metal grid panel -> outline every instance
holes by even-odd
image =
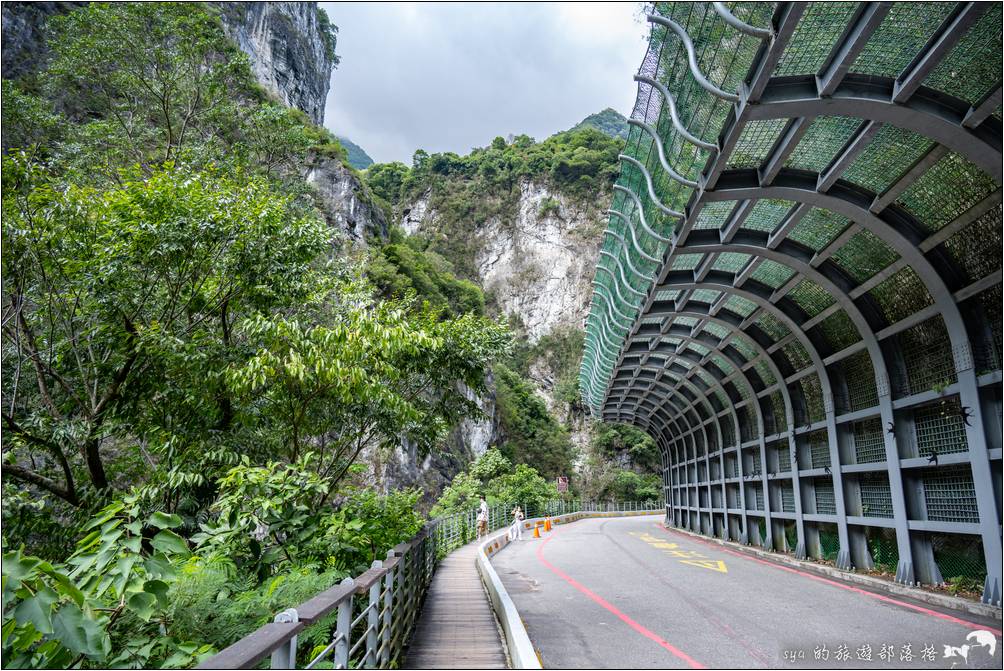
[[[981,200],[998,187],[991,178],[967,160],[953,152],[947,154],[901,195],[896,203],[909,211],[932,234]]]
[[[907,266],[884,281],[871,290],[869,294],[879,305],[888,323],[894,323],[932,304],[933,300],[923,283],[911,266]]]
[[[783,473],[791,471],[791,457],[790,450],[787,444],[781,443],[776,449],[778,465],[778,472]]]
[[[779,288],[793,276],[795,271],[789,267],[769,259],[763,261],[749,277],[754,280],[775,289]]]
[[[886,461],[885,448],[881,421],[876,417],[853,423],[852,430],[855,452],[856,463],[872,463]]]
[[[824,289],[819,285],[805,278],[789,292],[788,297],[795,301],[810,317],[817,315],[834,302],[834,298]]]
[[[865,149],[844,173],[843,178],[877,193],[883,192],[934,146],[934,142],[927,138],[912,131],[884,124]]]
[[[853,117],[835,116],[823,116],[814,120],[786,162],[784,166],[816,172],[823,172],[835,156],[862,124],[861,120]]]
[[[893,518],[893,506],[889,481],[887,473],[868,473],[862,474],[859,482],[862,511],[862,515],[870,517]]]
[[[979,523],[978,506],[971,473],[968,464],[930,469],[924,469],[922,479],[927,519],[937,521]]]
[[[971,310],[975,309],[979,316],[973,320],[974,325],[981,319],[986,325],[982,342],[974,343],[973,350],[975,364],[978,375],[1001,369],[1002,357],[1002,341],[1004,341],[1004,324],[1002,324],[1002,306],[1004,299],[1002,295],[1002,286],[998,283],[987,289],[968,301],[967,306]]]
[[[768,119],[770,120],[752,121],[746,126],[739,138],[729,162],[729,168],[756,168],[761,165],[779,136],[787,125],[787,119]]]
[[[833,484],[831,480],[827,479],[816,479],[814,490],[815,507],[818,514],[836,514],[836,508]]]
[[[759,199],[751,209],[743,223],[742,229],[755,230],[763,232],[772,232],[788,213],[794,204],[790,201],[778,199]]]
[[[725,302],[724,308],[744,317],[749,316],[756,308],[756,304],[738,295],[733,295]]]
[[[735,203],[730,201],[722,201],[720,202],[711,202],[704,205],[698,215],[694,228],[697,229],[718,229],[731,213],[735,207]]]
[[[812,373],[800,379],[797,383],[802,393],[808,415],[805,419],[809,422],[814,422],[821,421],[825,415],[822,390],[818,374]]]
[[[755,364],[754,369],[766,387],[775,384],[776,380],[767,363],[761,359]]]
[[[797,341],[791,341],[782,348],[782,350],[792,366],[793,370],[797,371],[802,369],[809,365],[810,361],[809,354],[801,343]]]
[[[736,336],[730,341],[730,345],[738,351],[746,361],[756,358],[757,354],[753,347],[741,336]]]
[[[953,2],[900,2],[895,4],[852,65],[852,72],[889,77],[896,77],[910,64],[914,57],[957,4]]]
[[[821,250],[843,232],[850,223],[846,217],[824,209],[813,207],[798,223],[788,236],[789,239],[802,244],[817,252]]]
[[[857,329],[844,310],[839,310],[832,315],[823,320],[817,328],[824,336],[827,342],[829,342],[833,351],[839,351],[859,341],[861,337]]]
[[[809,449],[810,462],[811,468],[822,468],[831,466],[831,461],[827,433],[825,430],[819,430],[806,434],[804,439]]]
[[[721,291],[706,289],[698,289],[693,291],[690,297],[690,300],[711,304],[721,295]]]
[[[922,457],[967,451],[968,447],[961,405],[958,398],[954,397],[934,404],[921,407],[914,410],[914,418],[918,455]]]
[[[848,275],[859,283],[864,282],[899,258],[897,254],[880,239],[869,231],[863,230],[854,235],[850,240],[833,254],[832,258]]]
[[[790,331],[785,324],[780,321],[773,315],[765,311],[757,318],[755,323],[772,341],[776,342],[785,338],[790,335]]]
[[[794,491],[793,486],[790,482],[782,483],[780,488],[782,511],[789,513],[794,513],[795,511]]]
[[[674,257],[671,267],[674,270],[693,270],[700,262],[703,258],[704,254],[680,254]]]
[[[902,356],[905,374],[894,375],[894,390],[897,396],[943,389],[957,380],[950,341],[942,317],[936,316],[900,333],[895,338]]]
[[[751,257],[747,254],[735,253],[723,253],[718,258],[713,265],[713,269],[728,272],[736,273],[744,267]]]
[[[839,367],[843,375],[847,391],[847,396],[844,410],[854,411],[876,406],[878,397],[871,357],[867,351],[863,350],[842,360]]]
[[[1001,269],[1002,263],[1002,207],[999,203],[967,227],[953,235],[941,245],[942,249],[950,255],[958,269],[964,273],[966,282],[974,282]]]
[[[855,3],[821,3],[809,4],[791,39],[775,71],[778,76],[802,74],[816,74],[825,63],[836,41],[856,10]]]
[[[973,104],[978,104],[992,90],[993,82],[999,82],[1002,65],[1002,6],[994,2],[992,7],[987,11],[924,82],[926,86],[940,90]]]

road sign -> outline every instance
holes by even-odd
[[[556,485],[559,492],[563,493],[568,491],[568,485],[569,481],[567,476],[558,476],[556,479]]]

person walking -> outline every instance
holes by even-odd
[[[510,540],[522,540],[523,532],[523,526],[524,514],[519,505],[517,505],[512,509],[513,523],[509,536],[510,536]]]
[[[479,539],[488,534],[488,508],[485,497],[482,493],[480,499],[479,510],[477,516],[477,538]]]

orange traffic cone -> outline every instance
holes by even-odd
[[[544,527],[547,532],[551,531],[551,522],[549,518],[550,517],[546,518],[545,517]]]
[[[534,528],[534,535],[533,533],[534,538],[539,538],[541,537],[540,533],[540,529],[539,525],[535,525]]]

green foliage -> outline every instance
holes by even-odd
[[[538,207],[538,216],[541,218],[546,218],[550,216],[560,216],[561,209],[561,205],[559,201],[552,197],[547,197],[541,201]]]
[[[365,170],[374,163],[371,157],[358,145],[347,138],[339,137],[338,140],[345,149],[347,153],[347,161],[349,165],[358,170]]]
[[[547,501],[558,498],[558,494],[555,484],[546,480],[531,466],[522,463],[516,465],[514,472],[501,475],[486,484],[486,494],[494,500],[501,502],[518,502],[529,510],[539,506]]]
[[[371,164],[366,170],[365,177],[367,183],[372,191],[394,207],[398,204],[402,196],[402,186],[409,173],[409,168],[401,162]]]
[[[600,112],[589,116],[570,130],[574,131],[586,128],[594,128],[611,137],[618,138],[626,141],[628,137],[628,125],[625,117],[611,108],[607,108]]]
[[[515,465],[498,449],[492,448],[469,466],[467,471],[459,473],[444,491],[433,508],[431,514],[437,516],[458,512],[468,511],[476,507],[482,494],[492,503],[518,503],[528,507],[536,506],[559,497],[556,486],[542,477],[535,468],[523,463]]]
[[[327,57],[336,67],[340,61],[336,53],[338,27],[331,23],[326,11],[322,7],[317,7],[317,19],[321,38],[324,44]]]
[[[180,640],[170,632],[168,591],[177,578],[178,566],[190,557],[189,545],[172,530],[182,524],[179,517],[157,512],[144,518],[135,497],[110,504],[83,529],[86,533],[65,565],[53,564],[17,551],[3,553],[3,600],[4,622],[2,633],[3,662],[6,667],[54,668],[75,666],[83,660],[97,667],[133,666],[174,668],[188,666],[211,651],[210,647]]]
[[[529,376],[531,366],[542,365],[553,374],[555,381],[553,398],[566,404],[568,417],[582,409],[578,383],[578,376],[581,362],[584,334],[581,330],[567,327],[555,330],[543,336],[535,343],[531,344],[527,341],[521,341],[514,350],[511,365],[514,370],[525,376]]]
[[[650,501],[659,499],[661,483],[659,476],[652,474],[641,475],[633,471],[625,469],[616,470],[608,485],[600,492],[599,498],[626,501]]]
[[[101,491],[113,485],[105,471],[109,452],[115,452],[115,437],[128,442],[138,436],[165,448],[176,438],[199,442],[232,421],[232,405],[221,374],[235,354],[232,323],[243,315],[310,298],[319,281],[311,262],[329,241],[320,219],[297,211],[288,198],[273,195],[264,181],[248,176],[238,180],[214,173],[157,172],[146,179],[124,174],[121,185],[110,189],[59,185],[21,157],[7,158],[4,167],[3,234],[5,244],[2,281],[13,291],[19,333],[4,340],[17,353],[23,381],[17,392],[13,414],[4,418],[10,441],[5,447],[5,473],[22,476],[48,492],[76,504],[81,499],[77,461],[83,454],[86,482]],[[27,472],[13,461],[17,453],[40,448],[50,456],[43,470]]]
[[[381,295],[390,298],[403,298],[413,291],[422,302],[427,302],[430,306],[443,309],[450,315],[474,314],[483,316],[485,308],[484,296],[480,288],[470,281],[458,279],[453,273],[452,266],[437,254],[420,249],[416,238],[408,238],[402,242],[383,245],[373,251],[366,268],[367,277],[380,291]]]
[[[594,427],[591,447],[601,455],[609,459],[618,460],[625,458],[632,464],[645,472],[656,474],[661,471],[661,462],[658,448],[653,438],[643,431],[631,425],[622,423],[611,423],[597,422]]]
[[[358,573],[421,527],[414,490],[384,496],[344,484],[361,450],[411,440],[424,452],[434,447],[451,424],[480,412],[465,392],[484,393],[490,363],[508,354],[510,337],[504,326],[485,319],[481,291],[455,277],[446,261],[403,239],[381,256],[388,295],[426,294],[384,303],[344,258],[333,258],[332,233],[315,208],[302,168],[316,160],[348,158],[342,143],[298,112],[275,103],[254,80],[245,56],[226,38],[216,12],[242,9],[185,3],[92,3],[51,20],[51,61],[34,82],[4,83],[3,247],[2,280],[9,306],[4,331],[3,415],[4,545],[3,586],[3,663],[8,666],[189,666],[210,649],[189,639],[222,646],[349,573]],[[302,634],[310,642],[331,640],[320,624]],[[321,12],[317,17],[333,51],[335,29]],[[381,196],[363,188],[359,196],[384,207]],[[108,504],[128,488],[129,499]]]
[[[413,536],[420,529],[421,519],[413,509],[420,493],[416,491],[396,492],[383,498],[368,489],[349,492],[342,504],[335,508],[324,505],[331,493],[328,481],[318,472],[315,456],[309,453],[294,464],[271,463],[261,468],[244,464],[231,469],[219,482],[219,497],[212,507],[217,519],[200,525],[203,531],[192,538],[210,555],[229,558],[243,574],[254,575],[261,581],[280,572],[306,566],[342,571],[346,574],[363,572],[373,560],[382,556],[392,546]]]
[[[26,92],[13,82],[6,80],[2,80],[2,96],[3,100],[2,111],[3,143],[5,148],[23,149],[32,155],[60,136],[60,118],[54,113],[46,100]]]
[[[254,415],[258,444],[293,462],[312,449],[317,455],[316,469],[332,482],[339,482],[366,444],[396,444],[405,436],[425,451],[442,439],[450,426],[465,417],[479,415],[480,409],[457,387],[460,382],[476,394],[485,391],[485,371],[491,361],[507,352],[510,335],[502,325],[471,314],[454,319],[441,319],[437,311],[415,310],[407,303],[384,302],[376,305],[344,307],[332,324],[308,326],[292,320],[259,316],[245,321],[239,330],[258,346],[255,354],[244,364],[232,367],[227,374],[228,385]],[[314,443],[317,436],[327,437],[320,446]]]
[[[627,424],[596,422],[591,427],[592,438],[582,468],[582,493],[588,498],[638,501],[658,499],[661,495],[661,461],[657,445],[647,433]]]
[[[497,403],[504,440],[499,450],[513,462],[531,465],[547,478],[552,479],[560,475],[569,475],[572,470],[573,449],[568,432],[549,414],[543,401],[536,393],[532,386],[516,373],[504,366],[498,365],[494,369],[497,392]]]
[[[623,140],[612,138],[592,127],[558,134],[538,143],[523,134],[508,144],[501,138],[495,138],[489,147],[475,149],[466,157],[450,152],[431,155],[422,150],[416,151],[410,169],[399,163],[373,165],[367,172],[367,181],[376,192],[393,205],[414,200],[426,192],[430,192],[429,207],[437,213],[438,230],[427,232],[431,249],[452,260],[462,277],[473,278],[477,276],[474,260],[477,256],[478,242],[474,234],[477,228],[496,217],[503,223],[514,220],[523,182],[532,181],[550,186],[574,202],[595,206],[598,194],[607,193],[618,173],[617,156],[623,146]]]

